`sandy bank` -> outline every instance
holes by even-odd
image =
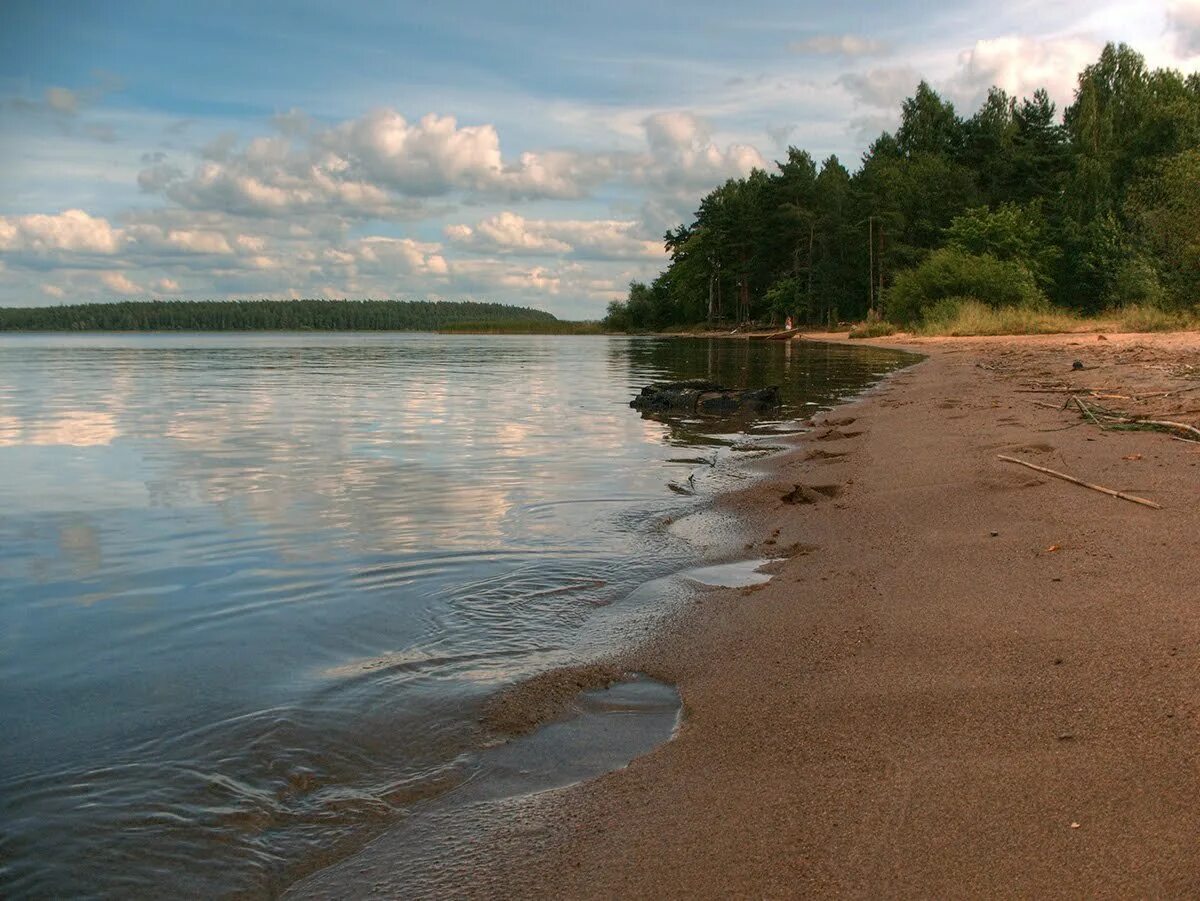
[[[1023,338],[891,340],[870,343],[917,348],[931,356],[864,400],[829,414],[826,424],[771,461],[767,479],[722,501],[751,524],[755,555],[791,554],[766,586],[704,593],[689,613],[621,663],[676,682],[683,694],[686,715],[677,739],[619,772],[564,790],[482,807],[365,858],[348,861],[299,886],[297,896],[647,897],[1195,895],[1200,889],[1200,553],[1200,446],[1148,432],[1104,432],[1057,408],[1067,388],[1091,388],[1133,404],[1200,422],[1200,335],[1070,335]],[[1004,452],[1160,502],[1158,512],[1104,496],[995,459]]]

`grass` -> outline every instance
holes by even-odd
[[[1113,312],[1119,328],[1123,332],[1153,332],[1200,328],[1196,314],[1179,311],[1165,311],[1159,308],[1150,306],[1129,305]]]
[[[885,320],[870,320],[853,325],[849,332],[849,338],[856,339],[882,337],[895,334],[897,330],[896,326]]]
[[[973,299],[958,299],[939,303],[928,311],[916,333],[927,336],[973,336],[1063,333],[1084,330],[1089,322],[1078,315],[1051,307],[1017,305],[994,307]]]
[[[519,320],[515,321],[483,322],[466,322],[450,324],[440,329],[440,333],[463,334],[556,335],[580,335],[603,334],[604,331],[598,322]]]

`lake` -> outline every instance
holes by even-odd
[[[623,638],[622,623],[655,606],[638,588],[672,571],[736,559],[737,543],[724,548],[663,526],[751,476],[750,461],[779,433],[913,360],[900,353],[803,342],[633,338],[270,333],[0,336],[0,772],[0,895],[7,897],[265,894],[359,846],[415,803],[456,789],[478,764],[480,705],[504,686],[553,666],[578,661]],[[726,424],[643,419],[627,402],[645,383],[707,376],[732,386],[781,384],[786,402],[778,418],[745,431]]]

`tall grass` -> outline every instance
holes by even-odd
[[[895,325],[885,320],[868,320],[854,325],[850,328],[848,337],[854,339],[860,339],[882,337],[895,334],[898,329]]]
[[[1200,323],[1195,312],[1167,311],[1154,306],[1133,304],[1114,311],[1113,315],[1121,332],[1150,332],[1180,330],[1200,327]]]
[[[997,306],[993,307],[972,298],[947,298],[926,309],[922,321],[916,330],[918,334],[926,336],[974,336],[1060,333],[1084,330],[1089,325],[1087,321],[1072,313],[1042,304]]]

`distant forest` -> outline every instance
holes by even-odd
[[[1060,119],[1044,89],[1022,100],[993,87],[979,110],[965,119],[924,81],[902,105],[898,130],[875,138],[853,174],[833,155],[818,166],[808,152],[792,147],[773,173],[758,170],[717,187],[701,200],[694,218],[663,236],[671,264],[651,283],[632,282],[627,299],[610,305],[605,326],[638,331],[707,322],[781,321],[787,315],[804,324],[884,316],[902,325],[920,321],[939,305],[978,301],[991,305],[1056,306],[1087,314],[1134,304],[1178,310],[1200,301],[1200,74],[1148,69],[1142,57],[1125,45],[1109,45],[1078,77],[1074,99]]]
[[[242,300],[238,301],[172,301],[100,303],[30,308],[0,308],[0,330],[94,331],[229,330],[379,330],[434,331],[461,323],[552,323],[558,321],[549,312],[494,303],[461,301],[313,300]]]

